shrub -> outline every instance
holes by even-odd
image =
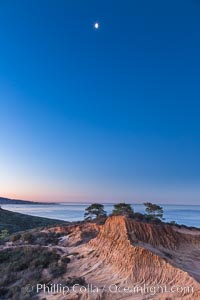
[[[32,233],[28,232],[27,232],[25,233],[24,233],[22,237],[24,241],[28,241],[26,242],[31,243],[33,241],[33,237]]]
[[[138,213],[134,213],[134,219],[137,221],[145,221],[146,219],[144,215],[140,213],[136,212]]]
[[[0,238],[0,239],[4,239],[8,237],[9,235],[9,231],[7,229],[3,229],[2,231],[1,229]]]
[[[177,222],[175,221],[171,221],[170,224],[173,225],[177,225]]]
[[[68,279],[66,283],[67,286],[72,286],[76,284],[78,284],[82,286],[86,286],[87,284],[87,283],[84,277],[78,277],[74,276],[72,277],[68,277]]]
[[[66,264],[70,263],[70,258],[66,256],[64,257],[62,257],[61,260],[62,263]]]
[[[57,263],[52,263],[49,267],[49,271],[50,273],[53,277],[54,278],[58,277],[62,275],[66,272],[66,266],[62,264],[62,265],[59,266]]]
[[[11,237],[11,241],[14,242],[18,241],[19,239],[20,241],[21,235],[22,234],[18,233],[16,234]]]

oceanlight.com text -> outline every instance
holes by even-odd
[[[176,294],[193,294],[194,290],[193,286],[187,286],[175,285],[171,286],[167,285],[150,285],[146,284],[126,285],[128,286],[112,284],[108,285],[104,285],[103,287],[98,287],[94,285],[90,284],[86,285],[75,284],[72,286],[61,284],[45,284],[39,283],[34,286],[32,285],[27,285],[25,288],[27,292],[36,293],[36,294],[41,293],[51,295],[55,294],[59,294],[66,295],[75,293],[84,294],[96,294],[105,292],[115,294],[119,293],[120,294],[135,294],[149,295],[153,296],[157,294],[163,294],[167,293]]]

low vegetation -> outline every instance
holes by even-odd
[[[32,245],[49,246],[54,246],[58,244],[60,237],[64,235],[64,233],[60,233],[47,231],[41,231],[37,229],[33,229],[35,230],[31,230],[23,232],[13,234],[8,237],[4,242],[12,242],[13,245],[18,246],[30,244]]]
[[[67,266],[67,261],[63,262],[60,258],[60,255],[53,250],[49,250],[48,248],[39,246],[32,246],[28,246],[10,249],[0,251],[0,299],[32,299],[34,295],[34,291],[28,291],[25,289],[26,285],[31,285],[35,286],[39,282],[48,283],[53,279],[60,276],[66,272]],[[44,277],[43,273],[46,269],[45,275]]]
[[[0,235],[0,239],[3,240],[9,236],[9,233],[7,229],[3,229],[2,231],[1,229]]]
[[[15,232],[22,231],[39,227],[52,226],[59,224],[65,224],[69,223],[61,220],[57,220],[40,217],[31,216],[19,213],[8,211],[1,208],[0,209],[0,232],[2,232],[2,230],[7,230],[10,234]]]

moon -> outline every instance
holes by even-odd
[[[99,29],[99,23],[97,21],[94,25],[95,30],[96,29]]]

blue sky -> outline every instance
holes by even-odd
[[[200,197],[200,70],[200,17],[200,5],[198,1],[160,1],[154,0],[126,1],[28,0],[11,1],[0,1],[0,195],[10,197],[46,201],[101,201],[106,202],[117,201],[142,202],[147,200],[162,203],[189,203],[198,204]],[[93,26],[95,22],[100,22],[99,30],[95,30]]]

